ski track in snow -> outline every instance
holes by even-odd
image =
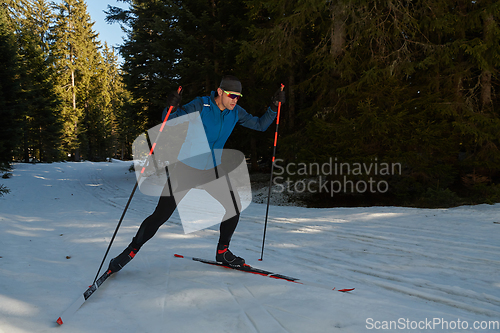
[[[228,290],[236,302],[241,308],[257,332],[281,333],[285,333],[289,332],[278,319],[277,319],[262,305],[259,302],[247,287],[228,287]]]
[[[354,292],[347,294],[267,278],[173,258],[174,253],[212,259],[218,236],[218,225],[184,236],[179,215],[175,213],[126,268],[109,279],[75,315],[69,323],[57,328],[52,322],[91,283],[134,185],[135,175],[127,171],[132,162],[116,162],[110,163],[91,163],[17,164],[11,179],[2,182],[13,191],[0,201],[0,285],[5,287],[0,293],[0,332],[50,332],[54,330],[69,332],[320,332],[365,332],[367,318],[384,321],[406,318],[416,321],[435,318],[448,320],[485,321],[500,321],[500,240],[499,205],[466,206],[450,209],[416,209],[391,207],[319,209],[271,206],[263,261],[259,263],[266,205],[253,203],[244,211],[232,242],[232,250],[256,267],[337,288],[356,287]],[[154,210],[157,199],[137,191],[106,261],[118,254],[130,241],[142,220]],[[492,332],[496,330],[473,330],[469,332]]]

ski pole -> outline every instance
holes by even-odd
[[[133,197],[146,168],[146,163],[145,163],[137,179],[134,187],[129,197],[128,201],[120,218],[117,226],[114,232],[109,244],[102,261],[98,270],[95,278],[93,284],[97,281],[99,275],[110,249],[119,229]],[[154,150],[162,132],[171,112],[173,108],[173,105],[171,105],[168,111],[166,116],[163,121],[162,125],[155,141],[151,147],[149,154],[146,160],[154,154]],[[180,95],[182,88],[180,85],[177,91]]]
[[[274,142],[273,153],[271,171],[270,181],[268,195],[266,211],[263,237],[261,254],[261,258],[257,260],[261,261],[263,260],[264,246],[267,227],[268,216],[270,201],[271,192],[273,176],[275,158],[276,152],[276,148],[278,136],[279,120],[280,116],[281,102],[278,102],[278,109],[276,125],[275,137]],[[281,83],[281,91],[283,91],[284,87],[283,83],[282,85]]]

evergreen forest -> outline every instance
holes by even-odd
[[[14,162],[103,161],[111,159],[132,160],[132,143],[137,136],[159,123],[168,95],[182,86],[182,104],[216,90],[223,75],[236,75],[243,83],[243,97],[238,104],[257,117],[263,114],[280,84],[284,83],[287,100],[281,110],[276,157],[280,164],[280,176],[290,184],[302,185],[315,194],[307,204],[317,207],[374,205],[400,205],[420,207],[448,207],[457,205],[500,202],[500,2],[496,0],[372,0],[121,0],[127,9],[109,6],[106,12],[108,24],[120,25],[127,37],[116,50],[101,42],[84,0],[4,0],[0,9],[0,163],[5,172]],[[242,151],[248,159],[251,173],[270,173],[276,126],[272,125],[264,134],[238,126],[225,147]],[[374,192],[355,184],[384,184]],[[334,192],[332,185],[351,185],[348,190]],[[303,192],[296,185],[291,192]]]

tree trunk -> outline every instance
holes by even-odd
[[[75,77],[75,72],[73,68],[71,71],[71,80],[72,100],[72,105],[74,114],[76,114],[76,98]],[[75,144],[78,145],[77,140],[78,125],[78,121],[75,117],[74,126],[74,136]],[[79,162],[80,161],[80,157],[79,148],[75,149],[75,162]],[[70,63],[73,63],[73,59],[72,48],[71,46],[70,57]]]
[[[294,87],[295,83],[295,77],[293,73],[291,73],[289,77],[288,89],[289,95],[287,106],[286,118],[288,123],[287,126],[288,131],[292,132],[295,125],[295,113],[296,109],[295,96],[295,91]]]
[[[24,153],[24,160],[27,164],[29,161],[30,156],[29,152],[28,135],[28,133],[27,132],[29,127],[28,125],[28,121],[29,120],[25,119],[25,125],[23,133],[24,135],[24,145],[23,149]]]
[[[485,111],[491,108],[492,106],[492,96],[491,92],[492,88],[492,74],[491,72],[487,70],[483,70],[480,81],[481,83],[481,111]]]
[[[487,68],[482,71],[480,79],[481,89],[481,94],[480,98],[481,104],[481,111],[485,111],[492,108],[492,74],[491,69]],[[495,24],[493,14],[487,13],[484,18],[483,27],[483,39],[487,47],[493,43],[493,29]]]
[[[341,4],[336,4],[331,8],[332,14],[332,20],[333,22],[331,30],[331,45],[330,52],[333,57],[339,57],[343,52],[343,47],[344,49],[346,35],[345,30],[345,10]]]

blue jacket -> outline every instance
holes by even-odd
[[[182,146],[178,159],[189,166],[199,169],[206,170],[220,164],[222,151],[226,142],[236,125],[239,124],[248,128],[260,131],[264,131],[269,127],[276,117],[277,113],[268,108],[267,112],[260,117],[253,116],[237,104],[233,110],[226,109],[221,111],[215,101],[215,93],[213,90],[210,96],[198,97],[170,114],[167,124],[175,126],[176,122],[171,120],[181,117],[180,122],[189,121],[188,133],[185,141]],[[163,112],[162,119],[164,119],[168,111],[168,107]],[[205,134],[201,133],[201,125],[203,127]]]

